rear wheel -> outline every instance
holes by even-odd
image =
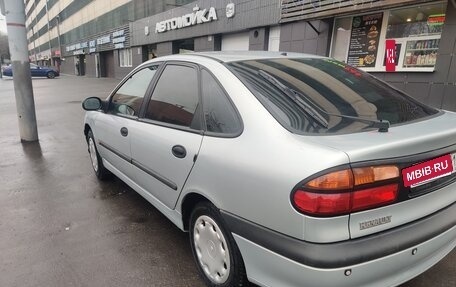
[[[97,150],[94,137],[92,132],[93,131],[89,130],[86,137],[88,146],[88,149],[92,165],[97,177],[101,180],[107,179],[110,174],[110,172],[104,167],[102,159]]]
[[[56,77],[54,76],[56,76],[54,72],[51,71],[47,73],[47,78],[52,79]]]
[[[205,282],[207,286],[216,287],[226,287],[230,286],[235,287],[248,286],[244,264],[239,250],[231,233],[227,230],[218,210],[214,205],[208,202],[202,202],[195,207],[190,218],[190,242],[194,258],[201,276]]]

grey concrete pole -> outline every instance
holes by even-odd
[[[36,119],[35,108],[30,68],[25,22],[25,8],[24,1],[12,0],[0,0],[3,15],[5,15],[9,42],[9,47],[11,56],[16,103],[18,117],[20,137],[22,142],[38,141],[38,133]]]

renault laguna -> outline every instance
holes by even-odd
[[[86,113],[84,131],[93,168],[97,177],[103,180],[113,173],[146,199],[182,230],[189,233],[190,244],[198,270],[207,286],[245,286],[249,281],[261,286],[396,286],[422,273],[451,252],[456,244],[456,114],[427,106],[372,76],[357,69],[329,58],[301,54],[262,52],[215,52],[165,56],[143,63],[126,76],[106,99],[88,98],[82,103]]]

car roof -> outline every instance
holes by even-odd
[[[267,59],[290,58],[326,58],[324,57],[315,55],[299,53],[285,52],[256,51],[217,51],[213,52],[196,52],[181,54],[177,54],[166,56],[160,57],[153,60],[154,62],[158,60],[188,60],[190,61],[195,60],[195,57],[201,57],[210,58],[219,62],[225,62],[223,63],[231,62],[253,60]]]

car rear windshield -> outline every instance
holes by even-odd
[[[377,128],[379,122],[394,124],[400,124],[420,119],[438,113],[438,111],[419,102],[370,75],[343,63],[328,58],[285,58],[280,59],[252,60],[226,63],[230,69],[250,90],[278,121],[287,129],[296,133],[346,133],[357,132]]]

